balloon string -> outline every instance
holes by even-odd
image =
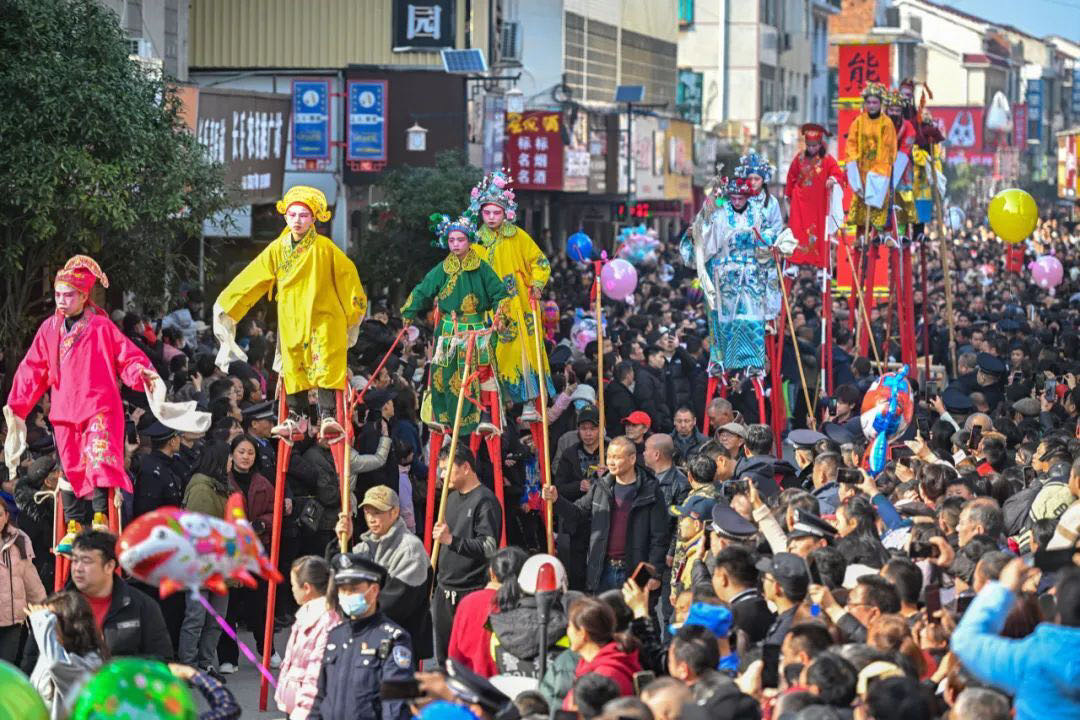
[[[247,659],[254,664],[270,685],[277,689],[277,683],[273,676],[259,661],[249,647],[240,640],[236,632],[200,592],[193,590],[192,594],[215,619],[230,639],[234,641]]]

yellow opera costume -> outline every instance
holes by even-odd
[[[887,201],[888,187],[897,151],[897,136],[892,120],[883,112],[872,118],[865,110],[853,122],[848,131],[845,149],[846,171],[852,189],[857,191],[850,207],[849,222],[862,229],[869,206],[871,224],[880,230],[885,227],[888,205]],[[874,95],[880,98],[884,95],[884,89],[871,82],[864,91],[863,96]],[[864,197],[859,196],[858,191],[863,191]]]
[[[530,288],[542,289],[549,281],[551,270],[547,259],[528,233],[513,224],[516,207],[507,177],[496,171],[484,179],[473,191],[471,211],[478,214],[484,205],[497,204],[507,212],[506,219],[497,231],[483,225],[477,233],[479,242],[472,248],[496,272],[509,296],[504,326],[498,333],[496,352],[499,383],[503,393],[515,403],[526,403],[540,396],[538,367],[542,367],[550,396],[555,394],[546,353],[538,359],[534,337],[534,317],[530,300]]]
[[[316,388],[340,390],[346,385],[346,353],[348,345],[354,343],[359,326],[367,311],[367,300],[354,263],[332,240],[317,233],[313,223],[304,236],[297,241],[288,227],[229,283],[219,296],[215,308],[215,322],[220,311],[237,324],[262,296],[277,300],[279,343],[285,391],[290,395]],[[280,213],[296,202],[307,204],[317,219],[329,220],[325,198],[319,190],[293,187],[278,205]]]

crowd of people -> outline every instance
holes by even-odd
[[[462,442],[429,456],[429,428],[420,420],[438,328],[376,296],[348,354],[349,386],[365,392],[355,417],[346,514],[321,385],[306,389],[312,408],[291,398],[279,567],[289,584],[278,591],[274,627],[289,630],[288,644],[270,651],[277,709],[291,718],[540,718],[824,718],[989,720],[1080,715],[1080,576],[1077,537],[1080,527],[1080,234],[1064,222],[1045,220],[1027,243],[1028,259],[1053,252],[1070,271],[1050,293],[1032,283],[1023,266],[1006,269],[1003,245],[979,224],[944,230],[953,261],[952,317],[947,317],[941,244],[927,237],[929,277],[916,277],[917,342],[944,376],[914,384],[915,417],[876,477],[865,470],[861,407],[878,368],[858,351],[848,301],[833,300],[832,394],[821,383],[821,285],[813,269],[796,270],[790,300],[802,375],[788,337],[782,387],[769,387],[767,403],[785,402],[786,425],[780,447],[747,376],[706,402],[709,368],[708,319],[693,268],[662,246],[628,302],[604,301],[603,342],[575,343],[574,326],[592,309],[592,269],[557,252],[541,297],[559,309],[545,336],[553,390],[547,411],[551,483],[541,489],[543,468],[529,410],[506,395],[500,445]],[[0,659],[21,666],[58,718],[64,717],[86,676],[116,656],[137,656],[175,662],[174,672],[207,697],[213,718],[237,717],[242,710],[226,684],[240,664],[238,648],[194,597],[180,592],[160,600],[157,589],[117,572],[116,544],[101,497],[77,497],[65,480],[47,392],[26,415],[27,450],[14,473],[3,475],[0,509]],[[230,494],[241,493],[247,517],[265,548],[270,549],[278,459],[278,377],[272,367],[279,329],[269,303],[256,301],[234,332],[246,360],[232,359],[222,371],[210,302],[194,287],[164,316],[115,309],[114,329],[147,356],[170,401],[192,401],[212,418],[207,432],[178,432],[155,418],[142,393],[123,388],[123,465],[132,490],[118,492],[120,525],[162,506],[175,506],[221,518]],[[268,585],[203,595],[236,628],[249,630],[261,656]],[[440,523],[428,514],[430,462],[450,484]],[[881,305],[869,318],[879,349],[900,354]],[[55,498],[62,497],[69,537],[54,537]],[[544,503],[552,506],[555,553],[545,550]],[[70,556],[70,576],[57,584],[53,552]],[[343,533],[352,551],[336,552]]]

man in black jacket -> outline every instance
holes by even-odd
[[[167,661],[173,657],[173,645],[160,608],[155,600],[131,586],[115,574],[117,559],[115,552],[116,537],[106,531],[87,530],[77,535],[74,541],[71,562],[71,584],[87,599],[99,627],[102,631],[111,656],[139,656]]]
[[[649,562],[659,573],[664,568],[670,530],[670,521],[659,484],[654,475],[644,467],[636,466],[637,454],[634,444],[623,436],[613,439],[606,453],[607,473],[591,486],[588,492],[574,503],[560,498],[554,485],[547,486],[543,492],[544,499],[555,504],[555,512],[572,526],[585,521],[589,522],[590,534],[586,565],[586,586],[591,594],[621,587],[641,562]],[[659,578],[648,583],[652,591],[660,588]]]
[[[635,376],[634,397],[638,408],[649,414],[653,421],[653,430],[657,432],[669,432],[673,427],[672,411],[668,399],[670,394],[665,371],[666,361],[662,348],[650,345],[645,352],[645,362],[638,366]]]
[[[630,415],[638,407],[634,398],[635,382],[635,364],[629,361],[621,361],[614,367],[613,380],[604,387],[605,396],[607,435],[613,437],[623,435],[622,420]]]
[[[568,447],[562,454],[552,480],[561,496],[572,502],[585,495],[598,477],[600,432],[598,411],[595,406],[587,406],[578,413],[578,441]],[[583,590],[585,586],[585,559],[588,546],[588,532],[586,527],[577,527],[572,533],[564,522],[560,525],[559,556],[567,570],[570,586],[573,590]]]

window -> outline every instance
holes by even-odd
[[[679,23],[683,26],[688,26],[693,24],[694,20],[694,0],[679,0]]]

